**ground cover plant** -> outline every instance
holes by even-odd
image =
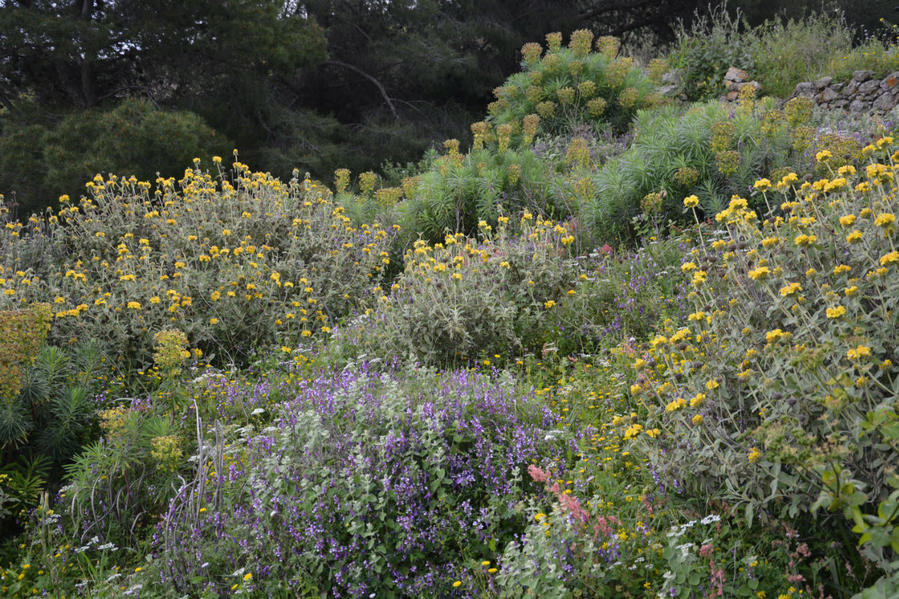
[[[343,168],[326,184],[299,175],[285,182],[233,160],[193,161],[179,181],[98,174],[77,201],[63,197],[60,208],[18,222],[0,202],[0,522],[0,594],[111,597],[467,597],[888,598],[899,594],[899,379],[896,375],[899,281],[896,224],[899,158],[894,115],[855,117],[823,113],[801,98],[782,103],[746,92],[736,104],[656,102],[649,97],[670,60],[642,65],[622,55],[616,43],[582,31],[523,48],[523,71],[502,87],[467,151],[452,139],[417,164],[354,174]],[[825,21],[773,24],[757,33],[769,47],[789,31],[827,31]]]

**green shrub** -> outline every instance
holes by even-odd
[[[503,546],[527,526],[517,501],[531,486],[524,473],[529,463],[559,457],[559,445],[546,435],[559,419],[543,410],[533,395],[521,397],[508,377],[498,381],[470,371],[436,372],[419,368],[390,369],[362,363],[342,371],[321,371],[314,379],[291,385],[291,399],[279,408],[277,421],[262,431],[247,432],[227,443],[221,438],[214,447],[196,456],[197,477],[182,485],[160,521],[153,545],[158,557],[144,582],[148,589],[170,589],[193,596],[215,596],[240,591],[262,596],[411,597],[484,596],[485,584],[468,571],[475,564],[493,560]]]
[[[617,40],[613,38],[597,40],[597,52],[590,52],[593,34],[586,30],[573,31],[568,48],[559,46],[556,39],[544,50],[539,44],[529,43],[522,48],[522,71],[512,76],[494,92],[497,99],[488,107],[489,119],[499,145],[505,126],[513,148],[522,143],[527,145],[534,134],[527,132],[526,118],[540,117],[540,131],[552,135],[571,130],[576,124],[586,124],[600,131],[610,125],[618,131],[626,130],[632,117],[638,109],[659,104],[663,100],[656,92],[656,86],[632,58],[619,56]],[[479,134],[475,131],[475,144],[477,148]]]
[[[794,172],[774,184],[763,179],[755,187],[773,207],[774,188],[783,194],[783,203],[763,220],[739,197],[715,217],[721,224],[721,238],[705,249],[695,249],[682,267],[695,288],[687,323],[672,323],[649,343],[648,357],[635,361],[636,383],[631,391],[640,395],[648,412],[648,423],[663,431],[650,455],[656,469],[688,484],[689,492],[706,497],[719,497],[744,510],[747,518],[797,517],[814,508],[825,523],[833,520],[826,511],[843,510],[857,525],[864,557],[888,574],[893,570],[890,543],[897,525],[895,505],[899,481],[890,457],[899,449],[896,406],[897,380],[893,351],[896,346],[899,253],[894,249],[896,200],[892,138],[887,137],[863,149],[868,167],[841,166],[826,150],[816,156],[829,172],[825,178],[800,184]],[[846,546],[844,555],[858,566],[861,557]],[[833,523],[833,533],[847,540],[849,531]]]
[[[702,216],[712,214],[722,208],[731,195],[745,192],[758,177],[785,166],[802,161],[804,157],[794,148],[793,134],[786,124],[784,115],[769,98],[759,102],[746,96],[734,110],[716,101],[695,105],[683,113],[675,107],[639,112],[635,120],[636,136],[629,148],[589,175],[593,183],[593,196],[580,203],[579,220],[584,229],[594,233],[593,243],[629,236],[632,219],[639,216],[648,224],[663,225],[669,221],[682,220],[683,213],[682,199],[688,195],[697,195]]]
[[[159,173],[166,177],[178,174],[193,157],[228,153],[231,149],[231,143],[213,130],[198,116],[191,112],[161,110],[146,100],[126,99],[111,110],[91,110],[68,115],[56,124],[4,122],[0,139],[0,192],[13,199],[9,192],[13,190],[22,216],[54,203],[59,195],[68,194],[75,198],[84,189],[83,183],[99,172],[133,175],[140,179],[151,180]]]
[[[733,17],[728,11],[726,5],[721,5],[707,14],[697,14],[688,29],[681,24],[676,32],[676,42],[666,58],[669,65],[680,72],[682,80],[682,88],[689,100],[705,100],[718,97],[725,92],[724,75],[730,67],[737,67],[754,74],[753,56],[748,45],[743,43],[742,26],[738,15]]]
[[[36,298],[51,299],[55,315],[50,341],[66,347],[72,339],[99,339],[111,359],[150,363],[153,335],[176,324],[193,346],[217,355],[220,360],[242,359],[256,346],[295,342],[320,331],[327,333],[335,322],[356,308],[387,267],[390,232],[377,225],[356,227],[331,200],[329,191],[299,177],[286,184],[236,161],[233,183],[224,178],[218,181],[198,168],[188,170],[176,186],[174,179],[158,179],[156,188],[135,178],[97,177],[86,185],[91,196],[75,204],[63,196],[61,212],[30,219],[28,226],[10,221],[0,232],[0,265],[4,277],[0,283],[0,307],[19,306]]]
[[[507,217],[501,217],[498,231],[494,235],[489,224],[482,221],[480,226],[483,242],[467,238],[461,234],[447,235],[444,242],[431,245],[420,239],[405,256],[405,270],[389,290],[380,291],[379,309],[367,313],[339,332],[338,344],[350,350],[384,358],[394,355],[412,358],[428,364],[464,364],[485,355],[503,354],[507,357],[540,346],[551,311],[574,282],[574,271],[566,247],[575,240],[564,227],[525,212],[521,220],[521,234],[513,234]]]
[[[835,71],[837,57],[855,54],[853,47],[853,33],[841,15],[831,11],[821,11],[798,19],[775,17],[749,32],[741,40],[733,42],[747,45],[752,55],[752,70],[749,75],[762,85],[762,94],[785,98],[791,95],[797,83],[812,80],[828,75],[840,80],[847,74],[845,68]],[[853,75],[849,69],[847,79]]]

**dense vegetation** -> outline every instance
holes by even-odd
[[[182,177],[123,171],[95,175],[81,196],[61,195],[58,207],[20,220],[0,201],[0,528],[0,591],[4,596],[283,597],[607,597],[888,598],[899,594],[899,381],[895,353],[899,337],[899,252],[896,247],[898,111],[878,116],[822,112],[807,98],[778,98],[787,82],[832,69],[897,70],[895,45],[858,45],[842,20],[775,21],[742,33],[761,93],[746,85],[734,105],[718,101],[717,78],[735,58],[719,45],[733,22],[722,12],[681,31],[667,54],[647,58],[628,54],[617,39],[581,29],[521,47],[521,70],[496,88],[485,118],[470,125],[470,146],[452,138],[414,164],[360,172],[340,167],[325,184],[298,170],[283,180],[222,152],[217,133],[188,113],[169,113],[137,100],[72,122],[38,140],[77,139],[84,128],[103,132],[110,160],[148,153],[166,130],[208,145],[209,157],[184,158]],[[693,99],[661,94],[661,75],[675,66]],[[821,35],[847,41],[830,52],[804,48]],[[59,173],[77,159],[57,148]],[[775,46],[787,62],[768,60]],[[809,61],[793,60],[801,45]]]

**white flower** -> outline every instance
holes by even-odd
[[[701,519],[701,524],[706,525],[711,524],[717,522],[721,520],[720,516],[716,514],[711,514]]]

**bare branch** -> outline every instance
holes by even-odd
[[[324,62],[323,64],[330,64],[343,67],[353,71],[367,79],[377,87],[396,120],[400,120],[400,119],[393,102],[387,93],[384,87],[376,78],[357,67],[351,64],[336,60],[331,59]]]

